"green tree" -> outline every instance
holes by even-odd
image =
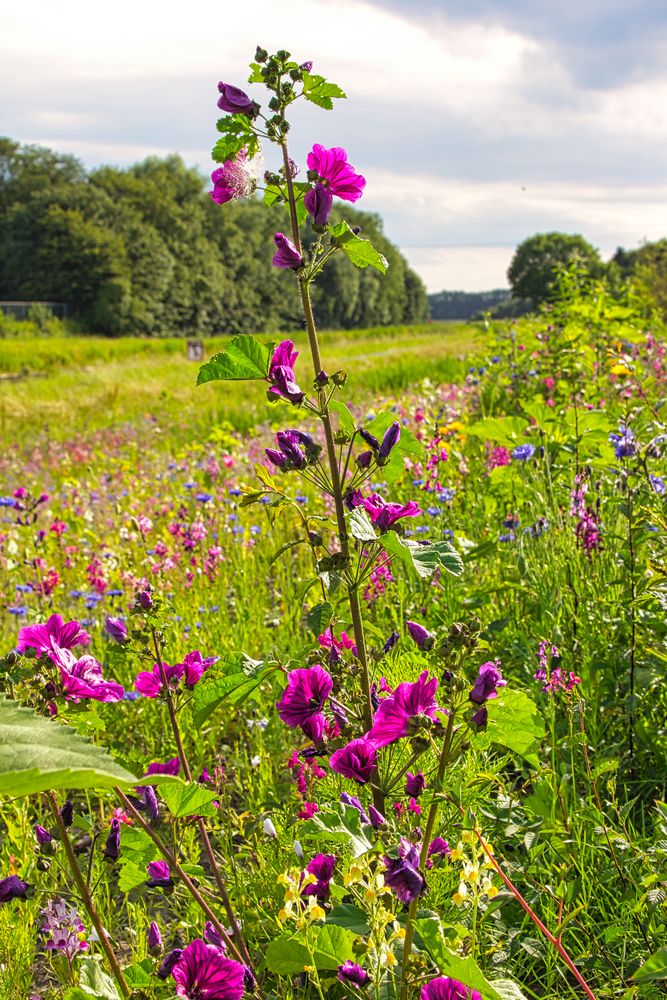
[[[603,267],[599,252],[580,235],[555,232],[533,235],[517,247],[507,273],[513,296],[519,299],[530,299],[536,305],[549,301],[557,294],[559,272],[575,263],[580,266],[582,274],[592,277],[600,276]]]

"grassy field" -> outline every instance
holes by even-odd
[[[168,420],[175,437],[200,432],[213,423],[228,421],[240,430],[248,430],[270,417],[272,412],[261,388],[236,383],[196,388],[197,365],[185,360],[186,341],[181,339],[150,340],[135,338],[70,337],[0,340],[0,372],[22,377],[0,381],[0,430],[5,437],[21,440],[43,430],[56,440],[81,432],[152,417],[162,424]],[[476,327],[462,323],[436,323],[413,328],[397,327],[323,333],[323,352],[339,368],[354,367],[356,398],[370,393],[400,390],[426,377],[436,381],[454,381],[462,376],[465,355],[471,352],[480,338]],[[205,357],[224,349],[228,338],[206,341]],[[283,334],[293,338],[300,350],[306,346],[304,333]]]

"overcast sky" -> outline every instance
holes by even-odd
[[[151,0],[118,0],[104,5],[86,0],[37,0],[21,4],[4,0],[0,8],[1,134],[76,154],[88,165],[132,163],[150,154],[180,153],[188,164],[211,170],[209,151],[216,137],[218,79],[244,86],[257,43],[271,50],[286,48],[300,61],[313,59],[314,69],[340,85],[349,96],[332,112],[296,105],[290,153],[301,164],[313,142],[346,147],[350,161],[369,182],[359,207],[381,213],[388,236],[398,244],[431,290],[500,288],[515,244],[537,231],[580,232],[609,257],[617,245],[632,246],[667,235],[667,1],[663,0],[315,0],[257,0],[248,5],[230,0],[193,0],[180,4]]]

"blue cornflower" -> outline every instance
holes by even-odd
[[[15,588],[18,591],[24,593],[29,593],[33,592],[33,588],[31,584],[17,584]]]
[[[515,447],[511,453],[513,458],[520,461],[526,461],[531,459],[535,453],[535,446],[531,444],[527,443]]]
[[[654,492],[659,495],[663,495],[667,490],[667,486],[661,476],[650,474],[649,479],[651,486]]]
[[[456,489],[452,488],[444,488],[438,495],[438,500],[443,503],[447,503],[452,501],[457,493]]]
[[[498,541],[504,543],[511,542],[515,540],[515,536],[513,530],[504,534],[499,535]]]
[[[242,491],[240,489],[236,488],[230,488],[228,492],[232,496],[237,496],[241,495]]]
[[[635,444],[636,438],[629,426],[619,425],[619,433],[610,433],[609,440],[613,445],[616,459],[620,459],[633,456],[637,450]]]
[[[22,616],[27,614],[27,608],[24,604],[23,606],[14,606],[8,608],[9,613],[16,616]]]
[[[213,499],[213,495],[208,493],[196,493],[196,500],[203,503],[207,503]]]
[[[438,516],[442,513],[440,508],[433,506],[427,508],[427,513],[432,516]]]
[[[0,499],[0,506],[11,507],[16,507],[16,502],[13,497],[6,496],[2,496]]]

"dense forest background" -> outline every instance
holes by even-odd
[[[206,335],[299,327],[301,312],[296,282],[285,281],[283,273],[267,266],[274,251],[273,234],[288,227],[287,213],[281,205],[269,209],[254,199],[219,207],[210,200],[207,179],[175,155],[162,159],[153,157],[126,169],[105,166],[88,172],[76,158],[0,137],[0,300],[62,301],[87,330],[112,335]],[[324,328],[351,328],[418,322],[428,319],[428,302],[423,282],[384,234],[379,216],[345,207],[345,215],[391,262],[387,275],[355,268],[342,254],[337,256],[316,283],[314,299],[316,318]]]

